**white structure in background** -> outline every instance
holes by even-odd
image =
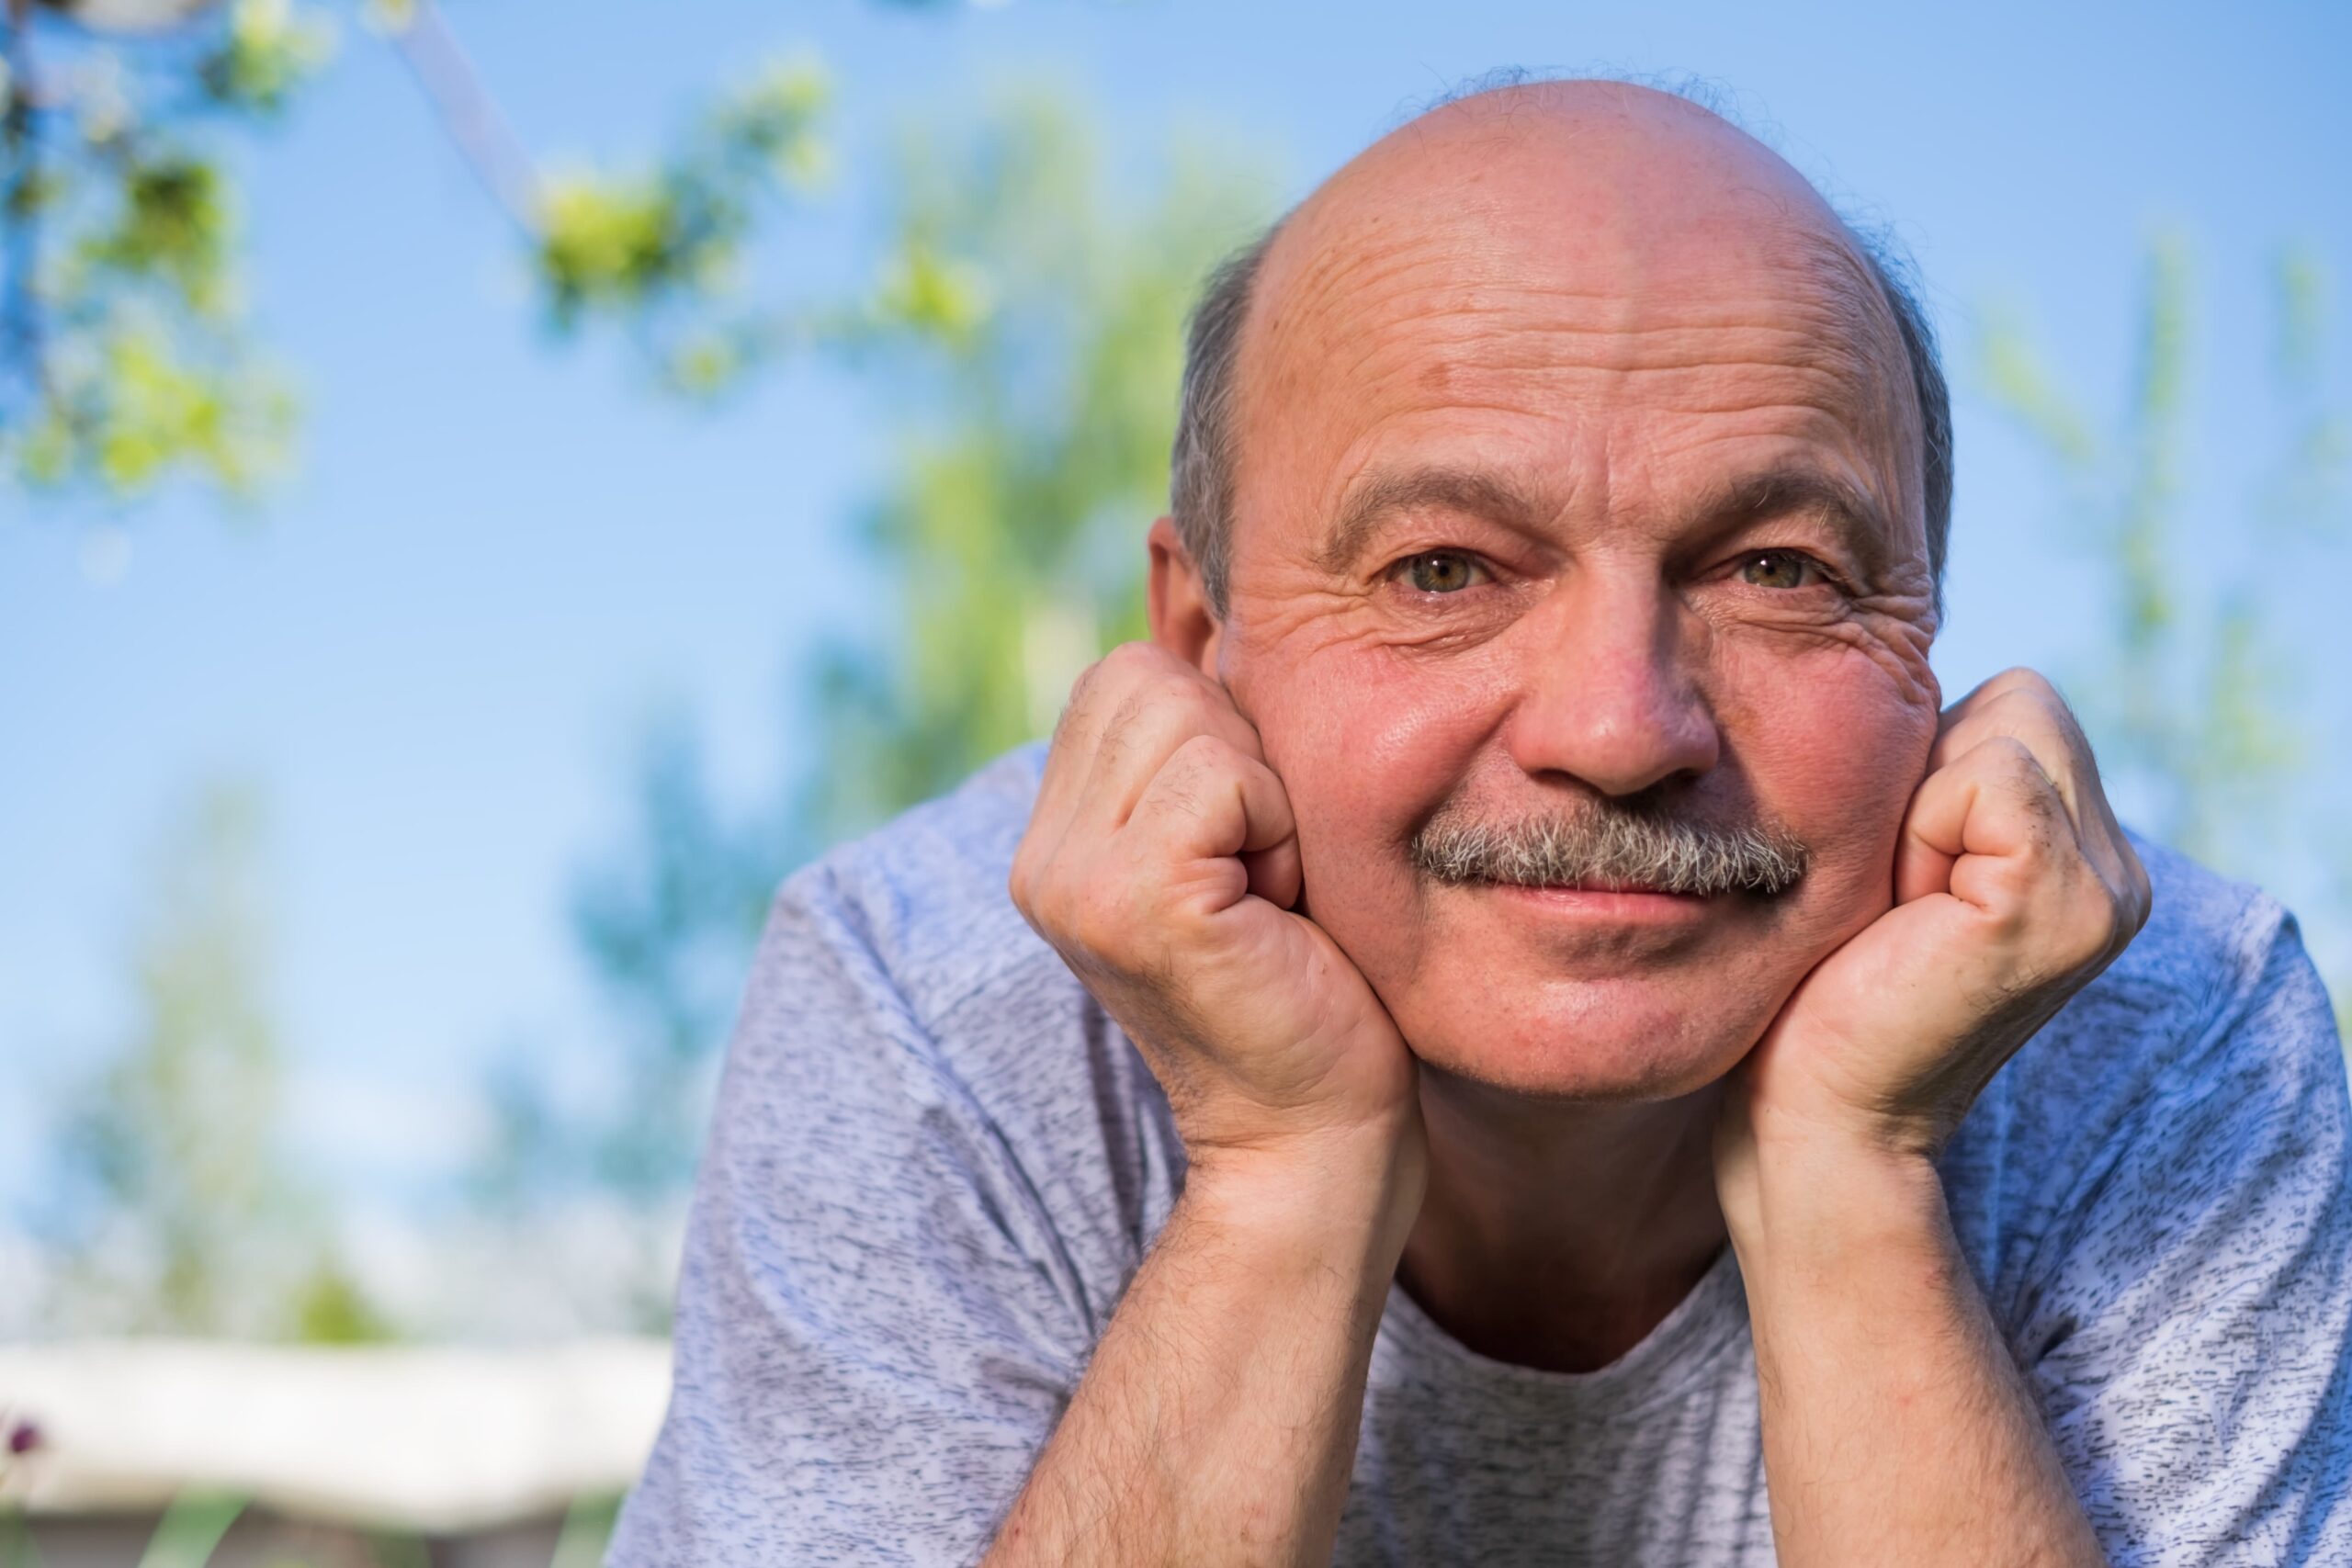
[[[429,1538],[460,1548],[434,1561],[548,1561],[544,1545],[482,1555],[462,1551],[464,1538],[513,1533],[536,1522],[548,1540],[575,1498],[620,1493],[634,1482],[649,1452],[668,1398],[669,1346],[659,1339],[605,1339],[542,1348],[298,1348],[179,1341],[123,1341],[0,1346],[0,1428],[30,1421],[40,1442],[0,1470],[0,1507],[24,1510],[50,1568],[113,1560],[76,1547],[74,1521],[152,1522],[175,1495],[200,1491],[247,1498],[254,1517],[232,1535],[215,1562],[244,1561],[237,1537],[323,1525]]]

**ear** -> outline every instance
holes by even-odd
[[[1178,534],[1170,515],[1163,514],[1153,523],[1148,536],[1149,560],[1148,611],[1152,642],[1216,679],[1217,658],[1221,626],[1211,607],[1203,577]]]

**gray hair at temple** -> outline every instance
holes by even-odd
[[[1176,530],[1202,575],[1211,609],[1220,619],[1227,613],[1233,489],[1238,433],[1234,427],[1237,362],[1243,321],[1262,260],[1290,212],[1215,267],[1189,320],[1178,419],[1171,453],[1170,510]],[[1953,482],[1949,392],[1933,330],[1917,296],[1916,270],[1889,231],[1859,223],[1839,214],[1897,321],[1921,418],[1926,531],[1935,612],[1944,616],[1943,581]],[[1668,80],[1612,74],[1573,79],[1628,82],[1669,93],[1737,125],[1715,89],[1694,79]],[[1415,116],[1461,98],[1543,78],[1514,68],[1485,74],[1413,110]]]

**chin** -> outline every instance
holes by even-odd
[[[1491,984],[1480,1005],[1464,1009],[1390,1004],[1402,1033],[1420,1063],[1442,1075],[1524,1098],[1596,1103],[1658,1102],[1694,1093],[1727,1075],[1757,1043],[1769,1019],[1705,1010],[1638,980],[1551,982],[1510,989]]]

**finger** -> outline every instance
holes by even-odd
[[[2031,751],[2064,804],[2080,852],[2123,906],[2134,932],[2143,925],[2152,902],[2151,884],[2106,795],[2094,752],[2076,718],[2057,691],[2033,671],[2018,669],[2006,671],[1970,695],[1980,699],[1973,711],[1953,720],[1941,731],[1930,759],[1930,769],[1999,734],[2018,739]]]
[[[1261,741],[1222,686],[1163,649],[1141,641],[1116,647],[1080,676],[1057,728],[1028,829],[1015,853],[1010,886],[1018,906],[1057,885],[1056,866],[1076,857],[1091,868],[1103,840],[1125,827],[1141,796],[1178,749],[1195,736],[1211,735],[1263,766]],[[1235,867],[1246,887],[1254,876],[1265,892],[1295,897],[1295,851],[1287,855],[1269,845],[1263,866]]]
[[[2088,747],[2072,710],[2055,686],[2036,671],[2021,667],[2004,671],[1979,685],[1941,715],[1930,761],[1939,765],[1994,734],[2012,733],[2061,752],[2088,754]],[[2044,754],[2045,764],[2058,761],[2056,754]]]
[[[2058,856],[2080,854],[2062,797],[2031,750],[2017,738],[1996,734],[1928,775],[1913,795],[1898,840],[1894,891],[1899,905],[1936,892],[1948,892],[1982,909],[2015,909],[2032,898],[2046,867]]]
[[[1108,668],[1112,659],[1108,655],[1083,669],[1074,682],[1053,731],[1033,809],[1030,832],[1057,843],[1065,833],[1074,803],[1084,796],[1086,783],[1095,764],[1095,738],[1117,679]]]
[[[2007,685],[1975,702],[1967,712],[1948,716],[1929,754],[1930,772],[1996,736],[2008,736],[2025,744],[2057,789],[2071,819],[2079,829],[2094,826],[2086,817],[2096,818],[2106,811],[2096,760],[2076,719],[2054,689],[2030,671],[2004,672],[2016,677]]]
[[[1296,827],[1286,794],[1272,770],[1217,736],[1197,735],[1184,741],[1147,787],[1124,831],[1150,842],[1153,857],[1180,878],[1206,869],[1202,863],[1224,861],[1231,866],[1231,879],[1216,876],[1228,903],[1253,890],[1287,908],[1297,897]]]
[[[2124,949],[2145,922],[2146,902],[2128,880],[2115,880],[2076,843],[2056,788],[2030,750],[2014,738],[1996,735],[1923,783],[1905,822],[1896,866],[1899,904],[1940,892],[1986,916],[1984,954],[2007,954],[1996,965],[2010,987],[2095,974]]]
[[[2026,666],[2013,666],[1986,678],[1956,701],[1947,705],[1939,720],[1939,730],[2016,691],[2041,689],[2056,695],[2054,684],[2039,671]]]
[[[1248,891],[1284,909],[1295,908],[1303,889],[1303,869],[1295,835],[1264,851],[1245,851],[1240,857],[1248,875]]]
[[[1124,827],[1137,808],[1147,790],[1182,748],[1196,738],[1210,738],[1236,754],[1263,764],[1261,745],[1256,730],[1241,716],[1224,689],[1186,665],[1131,687],[1097,745],[1105,759],[1094,782],[1098,792],[1083,807],[1091,818],[1110,831]]]
[[[1236,721],[1216,710],[1232,706],[1228,698],[1200,671],[1154,644],[1130,641],[1113,649],[1080,675],[1057,728],[1032,819],[1057,842],[1083,821],[1107,832],[1124,823],[1144,788],[1175,748],[1194,732],[1230,733]],[[1254,752],[1258,738],[1250,729],[1246,747]]]
[[[1936,745],[1939,748],[1950,749],[1955,730],[1981,717],[1984,711],[2026,688],[2020,673],[2006,671],[2003,677],[1996,677],[1981,683],[1961,698],[1946,706],[1939,717]],[[1995,681],[2004,681],[2003,684],[1996,685]]]

